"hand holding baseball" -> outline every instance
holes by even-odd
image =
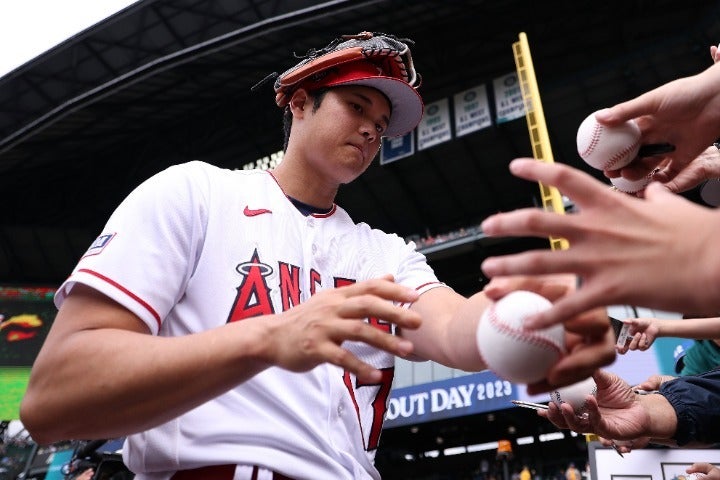
[[[610,326],[605,308],[597,308],[566,319],[563,324],[565,331],[565,345],[566,353],[549,370],[546,377],[540,381],[527,385],[527,392],[532,395],[549,392],[557,388],[573,384],[589,377],[594,371],[611,363],[616,358],[614,334]],[[531,290],[554,302],[576,289],[576,275],[557,274],[555,275],[520,276],[507,276],[493,277],[483,290],[486,296],[492,300],[498,300],[516,290]]]
[[[665,84],[633,99],[616,105],[611,108],[596,112],[596,121],[608,127],[615,127],[631,120],[635,121],[641,130],[641,144],[668,143],[674,145],[677,149],[663,157],[643,159],[648,161],[635,161],[624,167],[622,173],[626,178],[635,179],[641,178],[651,172],[665,159],[669,160],[664,170],[667,174],[669,180],[680,172],[704,150],[720,137],[720,91],[717,87],[720,82],[720,64],[716,63],[697,75],[682,78]]]
[[[548,371],[565,354],[564,331],[560,324],[543,330],[528,331],[524,329],[524,321],[530,315],[549,309],[552,305],[549,300],[533,292],[518,290],[510,293],[495,302],[484,311],[477,329],[477,343],[480,354],[488,368],[500,377],[511,382],[526,384],[538,382],[546,378]]]
[[[571,385],[559,388],[549,393],[550,401],[554,403],[559,407],[564,404],[570,405],[573,409],[576,415],[580,416],[586,412],[587,398],[588,395],[596,396],[597,386],[593,378],[590,377],[586,379]]]
[[[631,163],[637,156],[640,149],[640,129],[634,121],[630,120],[615,126],[607,126],[598,122],[594,112],[585,118],[578,129],[576,138],[578,153],[587,164],[599,170],[610,171],[618,175],[609,177],[611,184],[619,191],[631,194],[639,194],[652,180],[652,174],[645,175],[636,180],[623,177],[618,173],[621,169]]]
[[[700,480],[720,480],[720,469],[712,464],[707,463],[703,462],[697,462],[692,465],[685,471],[689,474],[688,477],[691,480],[699,479]]]
[[[545,417],[558,427],[562,429],[570,429],[579,433],[594,433],[605,438],[623,440],[639,438],[647,435],[651,428],[649,415],[638,400],[638,395],[634,394],[629,384],[614,374],[603,370],[598,370],[593,377],[597,387],[596,396],[588,395],[586,399],[584,415],[578,416],[572,405],[564,403],[559,406],[554,402],[550,402],[546,411],[538,411],[540,415]]]
[[[611,126],[604,125],[598,122],[594,112],[585,118],[581,123],[577,132],[576,139],[578,154],[589,165],[600,170],[617,170],[626,166],[636,157],[640,147],[640,130],[636,123],[632,120]]]

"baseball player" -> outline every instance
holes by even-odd
[[[127,435],[123,458],[138,480],[229,479],[359,479],[380,477],[373,464],[392,382],[395,356],[429,359],[469,371],[485,368],[474,341],[478,317],[491,300],[481,292],[466,299],[439,281],[421,254],[399,237],[356,223],[334,201],[338,187],[362,175],[378,152],[383,136],[400,136],[414,129],[422,117],[423,103],[415,87],[419,82],[407,43],[391,35],[364,33],[332,42],[276,78],[276,104],[285,109],[287,139],[284,160],[272,171],[229,171],[198,161],[173,166],[145,181],[122,202],[56,295],[59,313],[37,361],[21,409],[21,418],[35,440],[42,443],[64,438],[113,438]],[[595,333],[581,341],[575,361],[559,366],[550,374],[569,384],[614,359],[614,348],[606,316],[594,315],[579,321]],[[549,282],[524,286],[549,293],[563,284]]]

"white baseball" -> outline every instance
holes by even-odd
[[[476,333],[477,345],[481,356],[490,370],[503,379],[517,383],[533,383],[545,379],[548,371],[565,354],[564,331],[562,325],[555,325],[546,329],[534,330],[523,330],[525,319],[532,314],[539,313],[548,309],[552,306],[551,302],[538,294],[527,291],[516,291],[508,294],[487,308],[481,317]]]
[[[647,185],[651,182],[651,176],[647,175],[637,180],[631,180],[621,177],[611,178],[610,180],[613,186],[618,190],[622,192],[634,194],[644,190]]]
[[[576,138],[578,155],[589,165],[600,170],[612,170],[619,169],[627,165],[636,157],[640,147],[640,129],[632,119],[616,127],[608,127],[598,123],[594,112],[583,120],[578,129]]]
[[[563,403],[567,403],[572,406],[577,415],[584,413],[586,404],[586,396],[591,395],[596,396],[597,387],[594,378],[590,377],[584,380],[568,386],[560,388],[550,392],[550,400],[555,403],[558,407]]]

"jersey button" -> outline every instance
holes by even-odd
[[[318,249],[317,245],[315,244],[313,244],[311,248],[313,254],[316,254]]]
[[[344,409],[343,405],[341,403],[339,406],[338,404],[337,410],[338,416],[342,416]]]

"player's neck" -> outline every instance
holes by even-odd
[[[316,172],[306,168],[300,168],[296,167],[284,159],[282,163],[271,171],[283,191],[287,196],[309,206],[322,210],[327,210],[332,208],[337,190],[337,186],[326,184]]]
[[[287,197],[295,207],[299,211],[305,216],[314,215],[325,215],[330,213],[333,209],[333,207],[327,208],[321,208],[310,205],[300,201],[288,195]]]

